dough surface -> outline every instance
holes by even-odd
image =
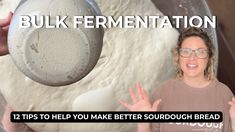
[[[110,29],[105,29],[103,49],[97,64],[93,70],[84,78],[80,81],[71,85],[60,87],[51,87],[40,84],[33,81],[20,72],[13,63],[9,55],[7,56],[0,57],[0,91],[3,95],[9,104],[11,104],[15,110],[28,111],[26,110],[39,111],[67,111],[84,109],[89,110],[95,110],[104,106],[104,109],[116,111],[125,110],[122,106],[117,103],[118,99],[122,99],[130,102],[128,91],[129,86],[133,88],[138,81],[149,93],[163,81],[173,76],[174,72],[171,55],[171,49],[176,44],[178,33],[175,29],[170,28],[158,29],[160,28],[138,29],[128,29],[112,28]],[[161,13],[150,0],[128,0],[124,1],[120,0],[96,0],[104,16],[112,16],[139,15],[143,16],[152,15],[161,15]],[[135,131],[135,124],[124,123],[120,124],[116,123],[80,124],[76,123],[72,124],[64,123],[59,124],[43,123],[38,124],[27,124],[36,131],[42,132],[47,131],[53,132],[64,131],[101,131],[118,132],[129,131],[131,132]],[[112,96],[106,94],[106,96],[102,98],[102,89],[107,92],[108,91]],[[92,99],[92,94],[97,93],[96,100]],[[109,100],[108,104],[102,101],[105,97]],[[6,17],[7,11],[3,12],[0,9],[0,13],[5,13]],[[75,101],[80,98],[85,100]],[[91,107],[94,103],[96,107]],[[86,105],[90,107],[85,108]]]

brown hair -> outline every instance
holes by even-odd
[[[199,37],[204,41],[206,46],[208,50],[208,61],[207,66],[204,72],[204,74],[208,80],[211,80],[215,78],[215,50],[214,46],[213,46],[210,38],[207,33],[200,28],[194,27],[189,27],[182,31],[178,39],[177,45],[176,46],[173,50],[173,60],[176,65],[176,77],[178,78],[182,78],[183,74],[183,70],[182,72],[179,62],[179,49],[181,48],[183,41],[187,38],[194,36]]]

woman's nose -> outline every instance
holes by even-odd
[[[190,54],[189,59],[191,60],[195,60],[197,57],[195,52],[194,51]]]

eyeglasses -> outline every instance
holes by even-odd
[[[192,52],[195,52],[195,56],[201,59],[207,58],[208,56],[208,50],[201,48],[194,50],[187,48],[181,48],[179,49],[179,53],[182,57],[189,58],[192,54]]]

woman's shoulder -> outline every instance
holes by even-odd
[[[159,85],[159,88],[166,92],[175,90],[176,88],[181,87],[182,87],[182,80],[177,78],[173,78],[169,79],[165,81]]]
[[[216,79],[214,81],[216,87],[218,91],[222,93],[227,95],[234,96],[230,88],[225,84],[221,82]]]
[[[172,90],[172,89],[174,85],[177,80],[173,78],[166,80],[159,84],[156,89],[155,91],[159,92],[160,93],[167,93]]]
[[[161,84],[160,82],[159,88],[165,88],[163,87],[168,88],[169,88],[173,86],[177,81],[178,80],[174,78],[170,78],[172,79],[169,79],[165,81],[164,80]]]

